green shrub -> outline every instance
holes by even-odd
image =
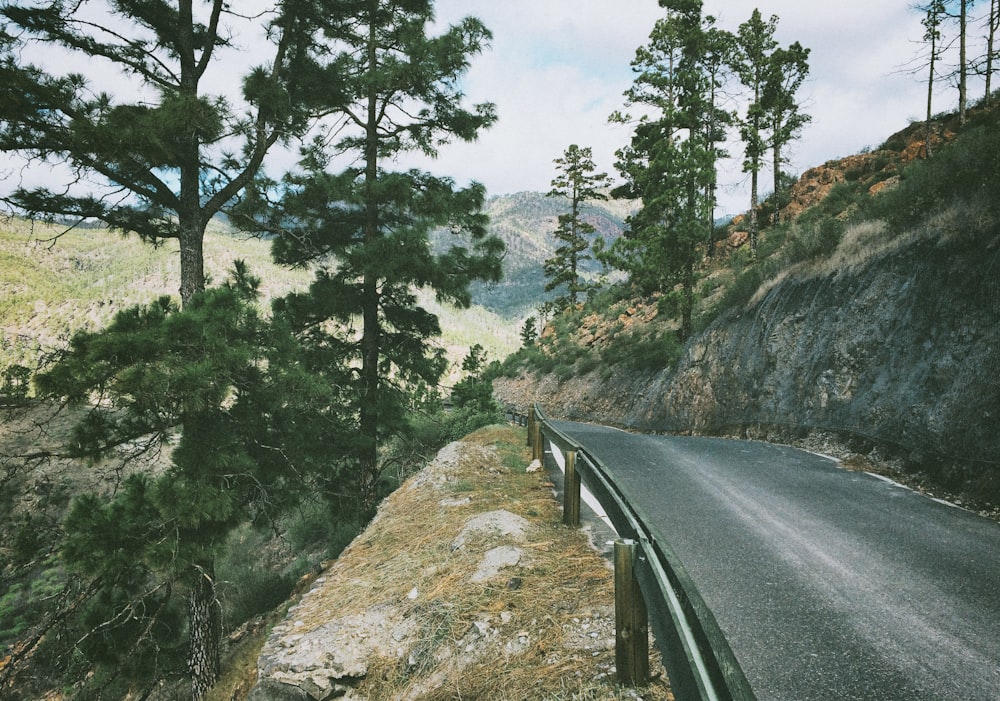
[[[673,332],[665,330],[658,331],[654,330],[648,332],[624,333],[616,335],[601,353],[605,366],[624,364],[636,370],[658,370],[671,367],[679,360],[682,350],[682,345]]]
[[[783,252],[783,265],[788,266],[800,262],[828,256],[834,252],[842,239],[845,229],[844,223],[838,219],[830,218],[824,218],[812,223],[796,226],[793,233],[789,238]]]
[[[907,228],[915,225],[940,209],[962,202],[981,201],[987,205],[989,214],[1000,215],[1000,202],[996,197],[1000,184],[1000,114],[990,113],[980,117],[951,143],[945,145],[930,158],[910,163],[902,172],[899,185],[884,192],[874,198],[868,211],[871,216],[884,219],[897,229]]]

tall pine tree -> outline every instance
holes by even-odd
[[[314,62],[319,19],[327,10],[305,0],[279,3],[265,27],[233,10],[226,0],[140,0],[110,3],[84,0],[70,3],[7,2],[0,10],[5,22],[0,45],[0,150],[23,157],[28,165],[59,163],[68,165],[64,182],[50,188],[24,184],[0,196],[14,211],[76,223],[95,220],[155,244],[175,240],[180,259],[180,295],[182,306],[195,305],[205,289],[203,245],[205,230],[210,220],[252,180],[272,146],[304,132],[312,119],[329,110],[329,98],[322,106],[311,101],[318,85],[337,86],[337,77]],[[186,446],[205,444],[204,428],[222,419],[214,397],[195,384],[176,383],[160,374],[162,400],[152,387],[142,397],[168,414],[160,417],[130,399],[131,424],[93,425],[91,429],[120,431],[135,438],[137,430],[158,428],[144,422],[166,421],[180,437],[175,459],[186,475],[177,485],[201,485],[199,469],[210,484],[218,475],[214,456],[228,460],[221,452],[184,457]],[[198,557],[177,559],[187,565],[189,669],[197,699],[214,680],[218,669],[218,626],[211,551],[198,549],[200,534],[210,529],[178,530],[180,547],[200,553]],[[270,42],[271,56],[265,64],[237,66],[237,90],[232,94],[211,94],[207,85],[233,84],[234,66],[216,60],[224,53],[241,57],[233,48],[241,41]],[[160,318],[186,320],[189,339],[210,338],[210,329],[192,330],[190,324],[213,324],[200,307],[185,317],[165,302],[138,315],[136,328]],[[191,344],[186,371],[224,366],[232,358],[224,344]],[[61,51],[63,65],[93,67],[94,78],[70,72],[60,74],[28,61],[37,45]],[[237,496],[194,487],[191,496],[214,501],[211,506],[225,523],[236,515]],[[81,365],[79,379],[102,383],[78,389],[79,396],[104,391],[113,378],[95,375]],[[129,380],[156,379],[160,361],[147,368],[142,364],[120,369]],[[87,341],[90,349],[117,342],[123,329],[112,327],[106,340]],[[91,350],[76,349],[71,357],[82,358]],[[102,366],[126,361],[111,355]],[[106,421],[112,418],[97,412],[90,415]]]
[[[233,83],[233,67],[217,60],[236,44],[231,27],[240,26],[243,41],[258,41],[254,24],[234,12],[224,0],[144,0],[110,3],[84,0],[70,3],[5,3],[0,11],[6,23],[6,40],[0,46],[0,149],[25,158],[29,164],[64,163],[70,167],[64,182],[50,187],[19,187],[0,196],[17,212],[72,221],[98,220],[125,233],[134,233],[153,244],[176,241],[180,259],[180,294],[183,304],[204,288],[203,238],[207,223],[251,180],[271,147],[305,129],[313,109],[308,101],[317,83],[329,83],[311,60],[316,30],[310,2],[279,3],[267,28],[272,44],[269,62],[256,66],[242,64],[242,91],[232,95],[212,94],[206,86]],[[35,43],[64,52],[60,66],[93,66],[101,84],[80,73],[57,74],[25,60]]]
[[[573,144],[568,147],[563,156],[554,160],[560,172],[551,182],[551,189],[546,196],[563,198],[569,202],[570,211],[559,215],[555,237],[559,242],[553,256],[544,262],[544,272],[549,279],[545,286],[546,292],[565,287],[565,294],[558,297],[555,301],[557,309],[576,305],[580,294],[588,289],[580,274],[579,264],[591,258],[587,252],[590,244],[588,239],[597,229],[582,217],[581,207],[586,201],[607,200],[607,194],[601,190],[612,183],[606,173],[597,173],[591,149]]]
[[[445,369],[444,357],[430,342],[440,331],[437,318],[417,304],[415,289],[432,289],[439,299],[465,307],[471,302],[469,286],[475,279],[498,280],[503,243],[486,232],[487,217],[480,212],[485,193],[480,184],[458,189],[452,180],[416,170],[391,171],[399,155],[416,150],[433,156],[449,139],[471,140],[496,120],[492,103],[466,107],[458,84],[472,57],[484,49],[491,35],[479,21],[469,17],[436,37],[426,32],[434,17],[430,0],[355,0],[328,3],[333,17],[351,16],[351,21],[337,25],[329,69],[343,80],[329,97],[331,109],[343,115],[340,125],[304,149],[299,169],[277,183],[265,182],[233,212],[242,227],[275,235],[274,252],[277,261],[291,265],[322,265],[308,294],[288,297],[282,310],[313,343],[338,348],[350,358],[355,372],[351,403],[358,433],[353,449],[361,509],[371,512],[379,496],[379,447],[387,437],[404,429],[408,390],[421,383],[436,383]],[[430,233],[443,227],[455,235],[455,241],[440,248],[431,245]],[[335,173],[338,161],[351,164]]]
[[[775,204],[774,221],[778,221],[780,217],[782,174],[781,168],[788,161],[783,151],[812,118],[802,111],[796,95],[809,71],[808,58],[810,50],[795,42],[786,49],[778,48],[771,54],[767,75],[761,97],[761,105],[769,132],[769,144],[772,152],[773,192]]]
[[[663,1],[668,15],[656,23],[647,46],[638,48],[632,64],[636,77],[626,96],[630,105],[640,106],[645,113],[637,119],[629,146],[619,151],[618,169],[627,182],[615,193],[642,200],[642,209],[629,218],[627,231],[606,252],[604,259],[628,273],[633,284],[643,293],[664,292],[681,318],[680,336],[687,339],[693,329],[694,275],[708,231],[711,186],[714,181],[715,140],[704,125],[710,120],[712,84],[705,62],[705,29],[700,0]],[[614,114],[612,120],[630,123],[628,115]]]
[[[765,22],[758,8],[754,10],[750,18],[739,27],[736,35],[737,49],[734,58],[734,68],[741,82],[749,93],[749,101],[745,115],[740,124],[740,131],[744,146],[743,171],[751,175],[751,188],[749,218],[750,249],[756,254],[759,232],[758,212],[759,194],[759,176],[763,166],[767,145],[764,132],[767,127],[767,117],[763,101],[764,88],[767,83],[772,54],[778,45],[774,37],[778,19],[775,15]]]

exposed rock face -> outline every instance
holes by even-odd
[[[849,260],[843,250],[826,268],[797,272],[762,290],[746,308],[718,320],[689,343],[677,369],[631,376],[618,371],[602,384],[595,376],[558,383],[495,382],[501,400],[524,406],[537,400],[553,413],[572,418],[611,421],[646,430],[712,433],[766,432],[793,435],[812,430],[831,432],[892,448],[917,461],[952,461],[967,465],[985,481],[984,488],[997,490],[1000,454],[1000,237],[990,234],[971,236],[939,233],[897,242],[879,253]]]

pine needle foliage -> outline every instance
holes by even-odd
[[[445,356],[430,341],[441,333],[437,317],[417,302],[416,290],[432,290],[438,299],[465,308],[471,304],[469,285],[476,280],[498,281],[503,243],[487,233],[483,187],[477,183],[461,189],[450,179],[413,169],[400,172],[390,170],[400,154],[417,151],[431,156],[450,139],[470,140],[496,120],[493,104],[466,106],[458,84],[472,57],[485,49],[491,35],[479,21],[469,17],[434,37],[426,32],[433,19],[432,2],[355,0],[332,3],[328,36],[337,38],[330,46],[330,70],[340,76],[336,88],[316,96],[342,117],[339,127],[304,147],[298,168],[278,182],[262,180],[234,211],[235,220],[244,228],[274,236],[274,258],[284,264],[321,266],[308,293],[289,296],[279,308],[306,342],[342,353],[354,371],[347,405],[356,425],[353,459],[358,477],[358,500],[363,512],[371,512],[379,499],[379,447],[407,427],[406,408],[413,393],[436,385],[446,368]],[[430,233],[442,229],[455,234],[445,246],[431,247]],[[338,171],[339,162],[355,164]]]

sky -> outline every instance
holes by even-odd
[[[655,22],[666,14],[653,0],[437,0],[437,21],[450,24],[469,14],[482,20],[494,35],[491,51],[474,58],[464,86],[470,102],[495,102],[500,121],[475,143],[448,145],[429,169],[460,181],[476,180],[485,184],[490,194],[548,190],[556,174],[553,162],[571,144],[592,148],[598,168],[614,176],[614,152],[629,142],[628,127],[607,123],[611,112],[625,108],[623,94],[633,82],[630,64],[637,48],[646,44]],[[718,26],[733,31],[758,7],[764,17],[778,16],[776,38],[782,47],[797,41],[810,50],[810,74],[799,95],[812,120],[791,148],[789,171],[797,174],[811,167],[879,145],[893,133],[924,117],[927,106],[924,70],[915,75],[908,70],[922,50],[920,17],[910,8],[910,0],[761,0],[757,3],[734,0],[704,0],[704,14],[716,17]],[[737,160],[722,166],[719,213],[743,211],[749,202],[749,186]],[[957,91],[942,87],[934,111],[952,109],[957,103]],[[741,157],[739,143],[731,143],[729,151]]]
[[[607,123],[610,113],[625,108],[623,93],[632,85],[631,61],[637,48],[646,44],[657,19],[666,15],[656,0],[436,0],[437,32],[466,16],[476,16],[494,33],[491,49],[473,59],[463,84],[469,103],[494,102],[500,120],[474,143],[446,145],[435,161],[423,161],[415,156],[399,165],[406,167],[419,166],[464,185],[473,180],[483,183],[491,196],[529,190],[547,192],[556,173],[554,162],[572,144],[591,148],[598,168],[616,178],[614,152],[629,143],[629,127]],[[778,16],[776,39],[782,47],[797,41],[810,50],[810,75],[800,91],[801,102],[812,120],[788,151],[788,171],[797,174],[813,166],[880,145],[890,135],[924,116],[926,105],[925,72],[908,70],[921,64],[923,27],[909,0],[758,0],[704,0],[704,14],[717,17],[717,26],[734,32],[758,7],[764,16]],[[736,138],[726,147],[734,157],[720,165],[719,215],[744,211],[749,203],[748,176],[741,171],[742,148]],[[956,108],[958,92],[951,88],[938,89],[934,111]],[[0,181],[20,179],[24,174],[0,158]],[[242,0],[241,8],[270,6],[271,0]],[[31,178],[52,179],[44,171],[23,181],[31,186]],[[252,38],[238,48],[253,54]],[[221,72],[232,88],[231,73]],[[772,182],[766,170],[761,184]],[[227,90],[223,84],[208,89]]]

